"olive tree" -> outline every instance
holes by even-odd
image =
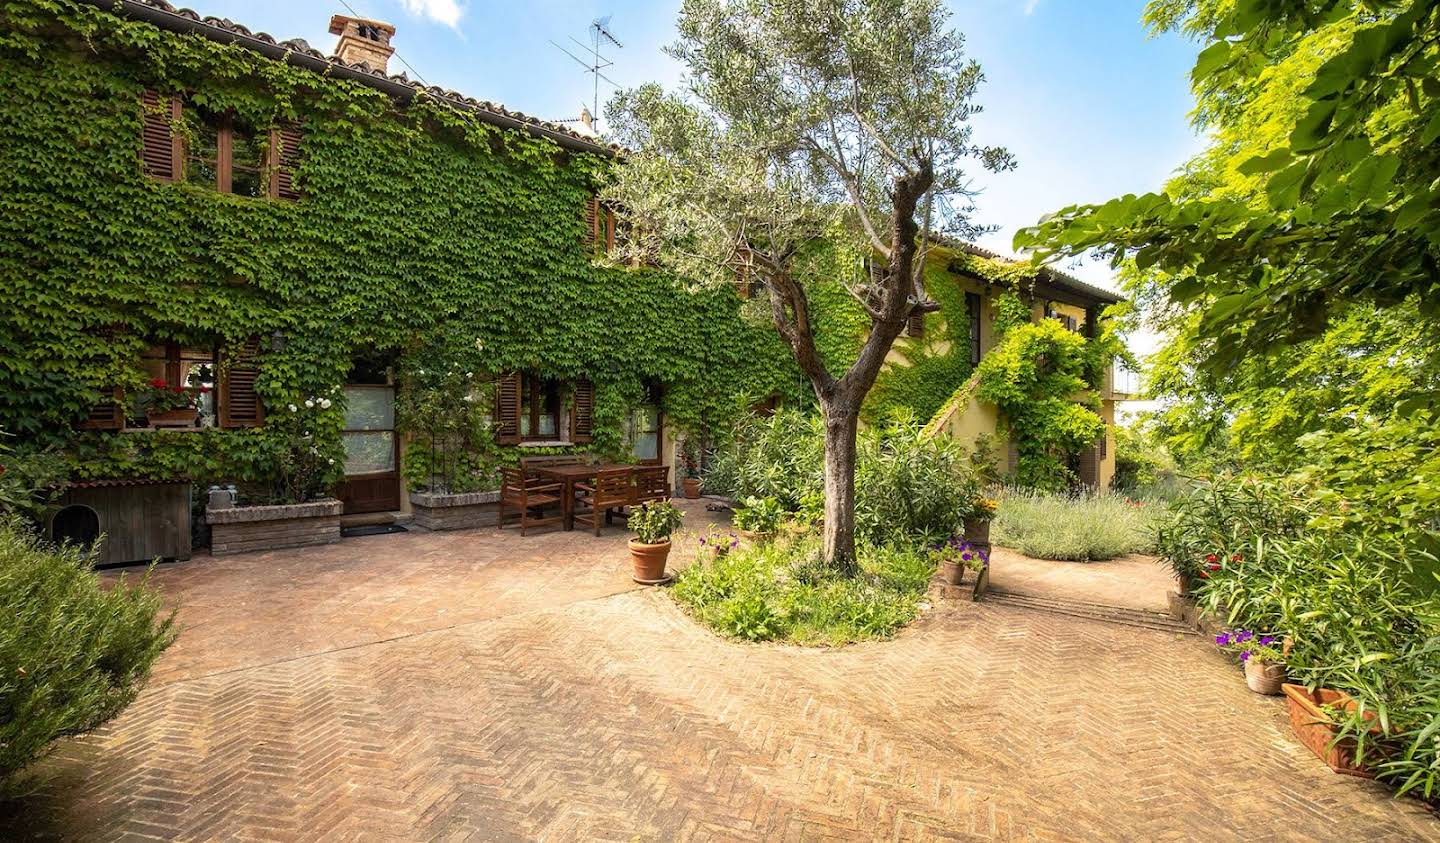
[[[689,71],[682,90],[667,93],[655,84],[617,93],[606,111],[617,141],[628,149],[604,195],[629,224],[622,251],[656,261],[699,283],[732,283],[738,270],[765,286],[770,318],[814,389],[825,426],[825,558],[835,569],[853,574],[856,441],[860,406],[910,315],[939,309],[923,290],[925,250],[939,232],[972,235],[973,193],[963,167],[972,162],[996,171],[1014,166],[1008,151],[973,144],[969,119],[980,109],[972,101],[983,76],[978,65],[964,56],[963,37],[947,27],[948,14],[937,0],[684,0],[677,25],[681,38],[666,50]],[[797,259],[807,247],[824,239],[869,257],[842,281],[871,320],[867,338],[845,372],[832,372],[818,353],[805,279],[797,276]]]

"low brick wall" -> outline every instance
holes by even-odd
[[[313,546],[338,542],[340,538],[340,516],[344,505],[338,500],[327,499],[301,504],[243,507],[207,508],[206,519],[211,528],[211,554],[217,556],[264,550]]]
[[[499,491],[447,494],[416,492],[409,494],[414,525],[435,531],[497,526],[499,521]]]

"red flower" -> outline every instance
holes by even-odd
[[[0,464],[0,474],[2,474],[6,471],[6,467],[2,464]]]
[[[1217,563],[1212,563],[1214,564],[1209,565],[1209,571],[1218,571],[1222,568],[1221,564]]]
[[[168,382],[163,378],[157,377],[150,380],[150,385],[155,388],[164,388],[168,386]]]
[[[1216,554],[1212,553],[1206,556],[1206,561],[1210,563],[1216,562],[1218,558]]]
[[[1202,578],[1209,578],[1209,571],[1201,570],[1199,573]]]
[[[1236,553],[1231,556],[1231,561],[1238,562],[1243,561],[1242,554]]]
[[[174,393],[179,394],[183,393],[185,391],[184,387],[180,386],[175,386],[170,388]]]
[[[206,386],[199,387],[199,393],[204,394],[210,392],[210,387]]]

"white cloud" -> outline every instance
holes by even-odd
[[[456,29],[464,10],[457,0],[401,0],[403,6],[407,12],[437,21]]]
[[[1040,0],[1025,0],[1023,8],[1023,13],[1028,16],[1033,14],[1039,4]],[[411,1],[407,0],[407,4]]]

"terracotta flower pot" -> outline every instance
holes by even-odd
[[[1282,694],[1282,686],[1286,678],[1286,672],[1284,664],[1265,662],[1252,658],[1245,662],[1244,670],[1248,687],[1254,692],[1261,694],[1274,696]]]
[[[684,478],[682,481],[683,492],[686,499],[699,499],[701,492],[701,481],[697,478]]]
[[[966,567],[961,564],[949,561],[942,561],[941,566],[941,573],[945,583],[950,586],[960,586],[964,582]]]
[[[966,518],[964,522],[964,536],[966,541],[972,544],[989,546],[990,540],[990,519]]]
[[[1362,778],[1374,778],[1373,772],[1355,761],[1356,742],[1350,737],[1334,742],[1338,727],[1324,706],[1337,706],[1350,712],[1356,705],[1345,692],[1322,688],[1311,691],[1303,686],[1287,683],[1282,686],[1289,706],[1290,723],[1298,739],[1335,772]],[[1371,735],[1381,734],[1378,725],[1370,728]],[[1376,719],[1373,712],[1367,712],[1366,719]]]
[[[198,419],[198,408],[181,408],[158,412],[146,412],[146,420],[148,425],[156,428],[193,427]]]
[[[666,580],[665,568],[668,555],[671,549],[671,542],[668,540],[662,543],[647,544],[631,539],[628,544],[631,555],[634,581],[644,584],[656,584]]]

